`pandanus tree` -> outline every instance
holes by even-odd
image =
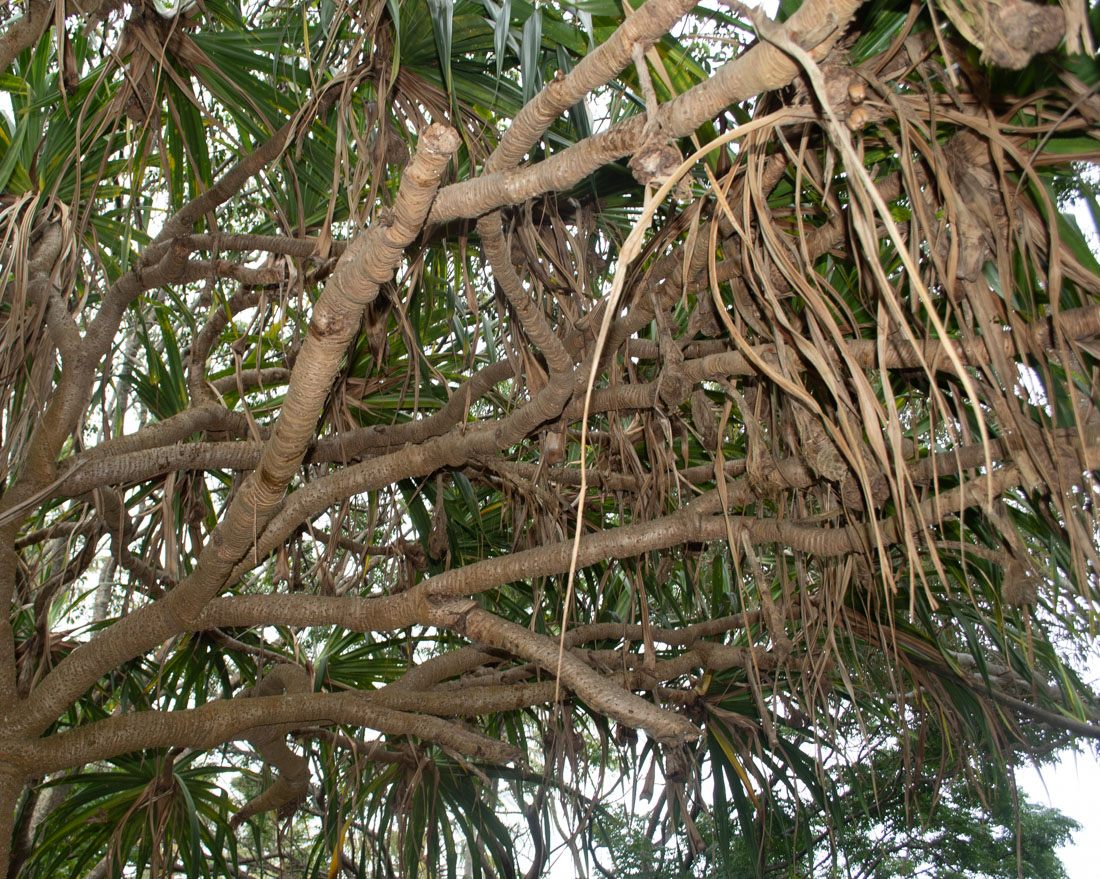
[[[1100,701],[1078,675],[1100,608],[1097,479],[1100,461],[1100,270],[1068,206],[1097,210],[1088,182],[1100,118],[1092,29],[1084,0],[784,1],[776,11],[690,1],[365,0],[361,2],[27,0],[0,13],[0,242],[3,270],[0,306],[0,861],[9,876],[539,874],[560,848],[605,869],[608,804],[643,808],[649,834],[731,874],[820,863],[836,826],[912,796],[915,814],[941,784],[989,803],[1011,801],[1013,764],[1100,736]]]

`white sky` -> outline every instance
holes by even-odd
[[[1017,781],[1032,802],[1056,808],[1081,824],[1083,828],[1076,833],[1073,843],[1060,849],[1060,856],[1070,879],[1096,879],[1100,874],[1100,822],[1096,816],[1100,805],[1100,764],[1092,751],[1078,755],[1066,754],[1055,769],[1046,769],[1041,776],[1033,767],[1017,772]]]
[[[1056,808],[1082,825],[1071,844],[1060,848],[1059,854],[1070,879],[1097,879],[1100,875],[1100,773],[1100,760],[1097,756],[1097,744],[1083,741],[1081,753],[1065,751],[1056,765],[1044,768],[1041,773],[1031,766],[1017,771],[1017,783],[1032,802]],[[1085,679],[1094,690],[1100,687],[1100,641],[1094,642]],[[1091,229],[1091,224],[1087,219],[1078,217],[1084,229]]]

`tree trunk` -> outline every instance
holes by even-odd
[[[10,763],[0,762],[0,875],[8,876],[16,806],[25,782],[25,777],[23,772]]]

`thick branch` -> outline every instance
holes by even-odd
[[[74,473],[59,486],[58,496],[77,496],[97,486],[128,481],[137,481],[174,470],[197,469],[254,469],[262,454],[263,444],[259,442],[215,443],[195,444],[197,448],[207,448],[210,458],[204,457],[204,453],[175,445],[195,432],[217,430],[248,436],[248,426],[242,413],[226,411],[220,404],[210,403],[190,409],[144,428],[139,432],[103,442],[89,450],[66,459],[64,465]],[[372,450],[399,448],[440,435],[464,420],[471,404],[480,399],[498,383],[513,377],[512,367],[506,360],[487,365],[453,390],[447,402],[436,412],[426,417],[396,424],[364,427],[317,440],[305,458],[306,463],[346,462]],[[268,435],[268,428],[260,426],[261,437]]]
[[[472,757],[496,763],[521,762],[522,754],[514,747],[431,716],[419,716],[375,706],[357,694],[311,693],[214,701],[193,709],[166,712],[144,711],[112,717],[40,739],[6,738],[0,745],[0,761],[17,766],[26,777],[36,777],[139,750],[169,747],[185,747],[206,750],[236,739],[249,738],[259,730],[275,724],[349,724],[368,727],[390,735],[410,735],[451,748]]]
[[[904,539],[906,529],[927,528],[970,507],[984,502],[991,486],[995,497],[1020,483],[1018,470],[1009,467],[989,475],[992,486],[982,477],[924,500],[904,522],[896,516],[871,524],[833,528],[769,518],[711,515],[720,508],[717,490],[704,494],[686,508],[653,521],[642,522],[582,536],[577,559],[577,569],[611,559],[627,558],[689,542],[722,540],[732,532],[737,538],[745,534],[753,544],[776,543],[819,556],[832,557],[867,551],[879,540],[888,547]],[[481,561],[436,575],[397,595],[369,599],[294,595],[234,596],[214,600],[194,623],[194,629],[283,625],[296,627],[338,625],[353,631],[386,631],[418,624],[432,624],[432,601],[470,596],[511,583],[568,571],[573,544],[571,539]]]
[[[545,192],[566,190],[605,164],[634,153],[642,144],[646,117],[636,116],[570,147],[529,168],[493,174],[451,185],[440,192],[429,219],[434,223],[479,216],[507,204],[518,204]],[[732,104],[787,85],[799,73],[799,68],[787,55],[770,44],[760,43],[718,70],[713,77],[661,106],[658,116],[662,131],[671,138],[687,136]],[[847,22],[861,4],[860,0],[807,0],[783,26],[791,39],[820,55],[829,51],[842,34]]]
[[[260,458],[262,444],[253,442],[168,445],[202,429],[244,428],[243,417],[210,403],[145,428],[141,434],[108,441],[66,461],[67,467],[88,461],[57,487],[56,496],[74,497],[105,484],[136,483],[173,471],[205,469],[253,469]],[[439,435],[457,423],[473,401],[498,382],[512,376],[511,368],[504,360],[487,366],[456,390],[440,411],[426,418],[397,425],[366,427],[319,440],[305,459],[310,463],[349,461],[373,449],[398,447]],[[1001,345],[1009,358],[1021,348],[1053,354],[1055,332],[1066,339],[1085,340],[1100,337],[1100,306],[1087,306],[1059,313],[1056,327],[1052,318],[1013,332],[1005,331],[1000,338],[967,343],[952,340],[963,362],[977,365],[989,361],[988,344]],[[849,358],[862,368],[921,369],[926,364],[951,372],[941,341],[927,339],[918,350],[896,338],[884,345],[885,364],[874,340],[851,340],[847,345]],[[594,392],[589,412],[645,410],[657,405],[659,382],[620,385]],[[752,360],[739,352],[724,352],[683,362],[682,375],[692,382],[758,374]],[[351,470],[331,477],[339,483],[315,482],[292,502],[301,509],[308,509],[299,522],[345,495],[381,487],[374,479],[360,483]],[[754,358],[781,367],[774,344],[755,347]],[[564,409],[566,419],[580,418],[583,406],[576,400]],[[993,460],[1009,454],[999,440],[989,449]],[[274,381],[284,374],[273,372],[256,377]],[[791,487],[808,487],[807,478],[791,482]],[[409,472],[393,476],[391,481],[422,473]],[[305,506],[311,494],[324,498]],[[123,456],[144,446],[149,452]],[[803,369],[812,369],[808,363],[797,361]]]
[[[51,21],[53,6],[52,0],[28,0],[25,14],[13,20],[0,37],[0,70],[7,72],[18,55],[39,40]]]
[[[249,737],[249,741],[264,761],[278,771],[278,776],[272,785],[250,800],[234,815],[231,824],[235,828],[253,815],[286,807],[297,803],[308,789],[310,776],[308,759],[291,751],[285,742],[290,730],[278,725],[268,725],[253,732]],[[257,684],[239,693],[238,698],[252,698],[285,694],[304,694],[312,691],[312,683],[307,672],[298,665],[283,664],[273,667]]]

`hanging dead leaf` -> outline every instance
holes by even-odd
[[[559,425],[544,431],[540,438],[541,461],[550,466],[557,465],[565,459],[566,440],[564,428]]]
[[[640,798],[648,803],[651,800],[654,792],[656,767],[658,754],[653,752],[648,771],[639,793]]]
[[[290,577],[289,555],[286,545],[284,544],[279,546],[276,552],[276,557],[273,578],[273,583],[290,583]]]
[[[392,307],[392,301],[388,292],[383,290],[366,310],[363,329],[369,351],[372,356],[375,366],[384,362],[388,349],[389,318]]]
[[[419,542],[409,541],[399,537],[395,542],[395,547],[412,569],[421,572],[425,571],[428,567],[424,549]]]
[[[668,550],[661,553],[658,565],[656,577],[658,584],[663,584],[667,583],[672,572],[675,562]]]
[[[705,391],[700,388],[691,393],[691,411],[692,423],[699,433],[705,448],[709,451],[713,452],[717,450],[719,443],[717,424],[717,417],[714,407]]]
[[[842,504],[850,509],[859,510],[866,509],[866,500],[862,486],[857,476],[853,473],[848,473],[841,481],[840,492]],[[889,483],[885,475],[868,466],[868,479],[870,487],[872,504],[875,509],[880,509],[890,495]]]
[[[1002,596],[1006,604],[1015,607],[1033,606],[1036,602],[1038,597],[1038,581],[1030,575],[1019,561],[1013,560],[1004,573],[1002,584]]]
[[[692,761],[685,745],[677,745],[675,746],[664,746],[664,775],[667,783],[674,784],[682,782],[689,777]]]
[[[705,337],[718,337],[722,331],[715,305],[712,297],[708,295],[700,295],[695,308],[690,315],[687,326],[686,337],[690,339],[697,333]]]
[[[431,529],[428,542],[428,556],[434,560],[440,560],[445,557],[449,549],[448,520],[445,505],[442,499],[441,491],[437,498],[431,517]]]
[[[638,734],[636,730],[621,723],[615,725],[614,738],[617,745],[621,747],[628,745],[634,746],[638,739]]]
[[[803,461],[814,473],[831,481],[840,481],[848,474],[848,465],[818,420],[799,405],[793,405],[792,409],[800,443],[799,452]]]

